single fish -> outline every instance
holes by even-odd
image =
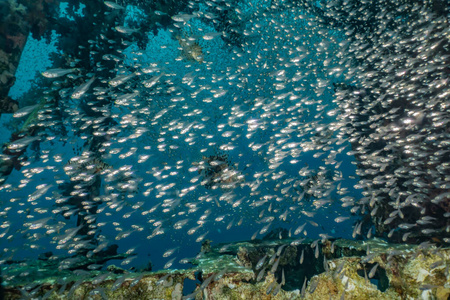
[[[49,217],[45,218],[31,222],[32,223],[25,223],[24,226],[28,226],[30,230],[35,230],[44,227],[51,218],[52,217]]]
[[[294,232],[294,235],[297,235],[301,233],[306,225],[306,223],[303,223],[305,224],[299,226]]]
[[[173,227],[173,228],[177,230],[182,228],[183,227],[188,223],[190,219],[185,219],[181,220],[175,223]]]
[[[423,291],[425,290],[429,290],[432,289],[437,288],[440,286],[438,285],[429,284],[426,284],[422,285],[418,288]]]
[[[269,260],[268,264],[270,265],[274,263],[276,258],[276,253],[274,253]]]
[[[199,289],[202,290],[208,286],[213,280],[216,274],[214,273],[211,275],[205,280],[203,282],[200,286]]]
[[[176,22],[186,22],[190,20],[192,18],[197,16],[193,14],[179,14],[177,15],[172,16],[172,19]]]
[[[201,227],[202,227],[202,225],[198,225],[198,226],[192,228],[187,231],[188,235],[192,235],[193,234]]]
[[[200,236],[196,239],[196,242],[200,242],[203,241],[206,236],[209,232],[208,230],[207,232]]]
[[[122,10],[126,9],[122,6],[116,3],[109,1],[104,1],[104,4],[109,7],[113,9],[124,9]]]
[[[31,143],[40,139],[36,136],[33,137],[27,136],[17,140],[16,140],[8,145],[8,149],[11,150],[21,150],[21,149],[26,147]]]
[[[128,104],[128,100],[129,101],[133,99],[139,95],[139,91],[136,91],[136,92],[124,94],[117,97],[115,101],[115,104],[122,105]]]
[[[168,257],[172,255],[179,247],[175,247],[175,248],[170,249],[166,251],[163,255],[163,257]]]
[[[54,287],[45,294],[44,295],[41,299],[44,300],[48,299],[52,293],[56,290],[56,287]]]
[[[231,221],[230,222],[227,226],[227,228],[226,226],[227,230],[231,229],[231,228],[233,225],[234,219]]]
[[[124,83],[134,77],[136,75],[133,73],[126,75],[119,75],[112,79],[108,82],[110,86],[116,87]]]
[[[74,91],[71,96],[72,99],[79,99],[84,95],[95,80],[96,78],[94,75],[91,79],[86,82],[82,84],[77,88]]]
[[[369,272],[368,276],[369,278],[373,278],[375,275],[378,265],[378,263],[376,263],[371,269]]]
[[[57,78],[74,72],[78,69],[75,68],[67,69],[58,68],[54,68],[56,69],[50,69],[45,71],[41,73],[44,77],[49,78]]]
[[[128,35],[132,34],[139,31],[141,29],[135,28],[131,28],[123,26],[116,26],[115,28],[118,32]]]
[[[281,254],[283,249],[287,246],[289,245],[287,244],[286,244],[279,246],[279,248],[277,250],[276,255],[279,257]]]
[[[154,86],[161,78],[161,77],[165,75],[165,73],[161,73],[160,75],[155,76],[150,79],[143,81],[142,83],[146,88],[150,88]]]
[[[223,276],[227,271],[227,269],[226,268],[222,269],[219,273],[218,272],[215,276],[213,280],[213,281],[217,281],[223,277]]]
[[[143,278],[144,274],[139,275],[137,278],[136,278],[130,283],[129,288],[131,288],[137,284],[138,284],[141,279]]]
[[[96,247],[93,251],[93,253],[97,253],[101,251],[102,250],[107,247],[108,243],[109,242],[105,242],[103,243],[102,243]]]
[[[259,232],[260,235],[261,233],[261,235],[267,232],[269,227],[271,226],[271,223],[268,224],[262,228]]]
[[[346,220],[350,219],[350,217],[337,217],[337,219],[336,217],[334,221],[337,223],[340,223]]]
[[[163,268],[166,269],[170,268],[171,267],[173,263],[176,258],[177,257],[173,258],[166,263]]]
[[[264,263],[266,258],[267,258],[267,254],[262,258],[260,259],[256,265],[255,269],[258,270],[262,267]]]
[[[37,105],[26,106],[16,111],[13,115],[14,118],[19,118],[25,116],[29,114],[36,109],[39,105],[40,104],[35,104]]]
[[[220,36],[223,34],[221,33],[216,32],[212,32],[210,33],[206,33],[206,34],[202,36],[204,40],[212,40],[218,36]]]
[[[167,274],[160,278],[156,283],[157,285],[161,285],[162,284],[168,279],[171,274],[172,273],[167,273]]]
[[[304,250],[303,248],[300,258],[299,263],[302,264],[304,260]]]
[[[278,267],[280,259],[276,259],[274,264],[273,264],[271,269],[271,273],[275,274],[276,271]]]
[[[256,279],[257,282],[261,281],[265,274],[266,268],[263,268],[258,274],[257,278]]]

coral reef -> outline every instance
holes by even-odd
[[[276,254],[290,253],[283,258],[285,266],[291,264],[297,269],[306,268],[305,264],[298,264],[298,256],[294,254],[293,248],[302,249],[310,248],[311,241],[304,242],[281,240],[273,241],[244,242],[227,245],[225,254],[221,254],[224,250],[224,245],[218,245],[192,262],[195,266],[191,269],[149,273],[132,273],[112,272],[113,268],[109,268],[109,272],[91,271],[78,272],[79,277],[69,276],[65,282],[59,281],[57,276],[50,276],[50,271],[46,273],[47,277],[34,282],[10,284],[6,284],[5,292],[8,299],[18,299],[25,296],[32,297],[44,296],[48,299],[58,299],[62,297],[69,299],[81,298],[130,299],[180,299],[184,298],[201,299],[307,299],[358,299],[447,299],[450,292],[450,248],[438,248],[429,244],[422,244],[418,246],[389,244],[377,239],[363,242],[340,240],[333,241],[333,251],[329,252],[330,258],[311,256],[304,260],[316,265],[321,265],[323,269],[294,287],[285,284],[298,274],[284,270],[280,276],[278,272],[263,268],[265,275],[264,280],[256,281],[255,259],[259,259],[264,252]],[[196,280],[196,276],[201,281],[193,291],[184,290],[186,280]],[[329,244],[318,244],[322,252]],[[18,265],[17,272],[23,272],[24,268]],[[247,262],[242,266],[242,258]],[[365,253],[360,256],[355,253]]]

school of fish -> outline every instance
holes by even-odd
[[[25,135],[5,145],[9,155],[0,156],[4,160],[17,154],[19,165],[0,185],[0,233],[2,248],[0,263],[38,255],[49,250],[56,257],[83,255],[92,257],[117,243],[120,253],[134,254],[121,262],[121,268],[136,267],[149,257],[158,270],[190,262],[205,240],[219,241],[228,234],[239,240],[262,238],[272,230],[282,226],[279,238],[313,238],[318,252],[317,241],[332,238],[370,238],[374,236],[406,242],[450,243],[450,29],[448,16],[439,16],[431,6],[404,2],[393,9],[382,1],[354,3],[350,0],[316,1],[268,1],[191,0],[184,10],[169,16],[172,23],[150,32],[148,44],[142,50],[134,41],[142,29],[122,23],[110,24],[108,29],[123,35],[124,40],[112,40],[102,34],[90,42],[92,55],[44,71],[41,78],[51,85],[41,104],[23,107],[13,115],[17,121],[33,117],[34,135]],[[272,256],[263,256],[256,266],[258,282],[268,271],[275,273],[282,248]],[[140,6],[105,0],[105,7],[115,14],[126,14]],[[95,56],[99,51],[102,57],[90,71],[78,63]],[[285,282],[284,276],[267,291],[276,295]],[[70,269],[73,261],[66,259],[58,268]],[[376,264],[367,274],[371,278],[378,268]],[[156,16],[166,16],[167,12],[153,11]]]

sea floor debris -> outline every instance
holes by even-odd
[[[30,264],[24,269],[24,263],[10,263],[9,270],[16,268],[18,272],[27,271],[36,275],[40,272],[41,278],[34,280],[35,276],[25,276],[22,282],[5,286],[5,299],[39,298],[46,299],[145,299],[392,299],[448,299],[450,292],[450,248],[443,248],[425,244],[419,245],[389,244],[379,239],[364,241],[335,240],[321,242],[306,240],[299,243],[298,240],[260,240],[213,246],[200,256],[191,261],[193,267],[188,269],[151,272],[126,273],[120,269],[110,267],[108,271],[80,271],[66,277],[57,270],[44,272],[45,262]],[[259,282],[257,276],[259,272],[255,259],[260,259],[263,253],[270,254],[284,261],[278,266],[283,268],[282,275],[276,270],[264,265],[271,262],[266,259],[261,270],[266,274]],[[320,255],[316,258],[311,250],[301,265],[298,258],[304,249],[311,249],[311,245],[317,245]],[[309,272],[301,283],[293,279],[305,268],[317,270],[316,274]],[[296,247],[296,255],[287,255],[289,247]],[[195,289],[189,290],[187,281],[197,282]]]

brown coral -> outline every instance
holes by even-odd
[[[19,34],[12,36],[7,34],[6,37],[6,38],[12,42],[12,49],[17,49],[15,48],[22,49],[23,49],[27,40],[27,36],[26,36],[23,34],[19,33]]]

